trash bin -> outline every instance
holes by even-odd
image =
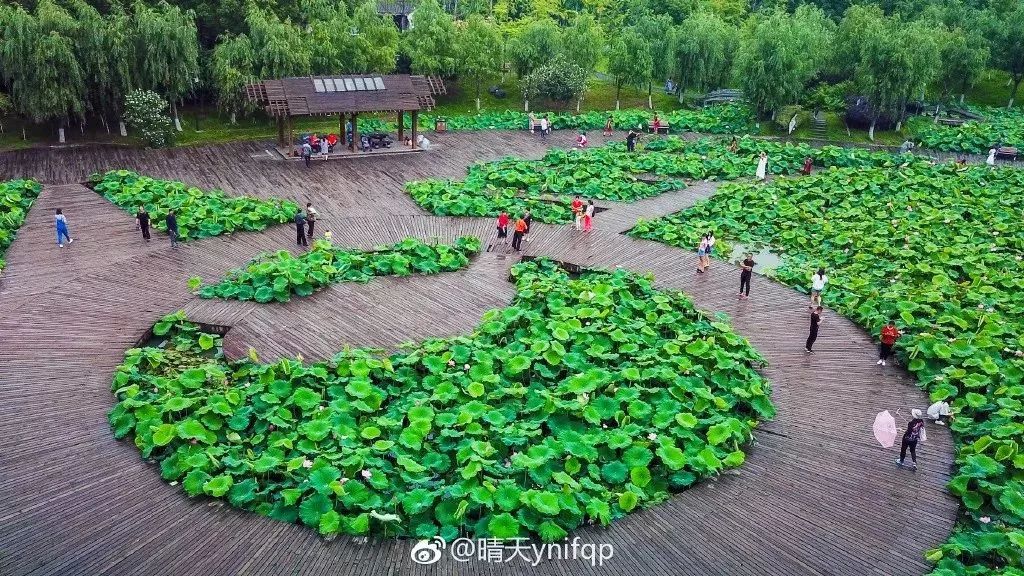
[[[435,120],[435,132],[439,133],[443,133],[447,131],[447,123],[446,118],[442,117],[437,117]]]

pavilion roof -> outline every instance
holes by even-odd
[[[288,116],[329,115],[342,113],[429,110],[434,106],[434,95],[445,91],[439,79],[424,76],[360,74],[356,75],[312,76],[265,80],[248,85],[246,91],[249,100],[265,109],[269,115],[277,117]]]

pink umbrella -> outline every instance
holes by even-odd
[[[894,446],[897,433],[897,429],[894,417],[886,410],[879,412],[876,416],[873,427],[874,436],[884,448],[890,448]]]

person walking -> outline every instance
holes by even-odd
[[[612,135],[613,127],[613,118],[610,113],[607,117],[606,122],[604,128],[603,135],[607,137]]]
[[[707,234],[708,244],[705,256],[705,264],[704,268],[706,269],[710,267],[710,262],[713,252],[716,241],[713,231],[709,231]]]
[[[532,225],[532,215],[529,209],[525,210],[522,218],[525,223],[525,228],[523,236],[526,242],[528,243],[531,241],[529,235]]]
[[[759,159],[758,161],[755,175],[757,179],[762,181],[766,180],[767,174],[768,157],[766,152],[762,151],[759,155]]]
[[[522,251],[522,241],[528,227],[525,219],[521,217],[514,223],[514,230],[512,242],[512,248],[518,252]]]
[[[64,248],[64,240],[66,240],[69,245],[74,241],[69,234],[68,226],[66,217],[62,214],[62,209],[58,208],[55,212],[56,239],[59,248]]]
[[[627,134],[626,139],[626,146],[628,152],[634,152],[637,139],[639,136],[639,132],[631,128]]]
[[[819,327],[821,323],[821,314],[823,311],[823,307],[819,305],[818,307],[808,306],[811,311],[809,333],[805,346],[805,351],[808,353],[813,353],[813,345],[818,336]]]
[[[149,242],[151,238],[150,229],[150,216],[144,206],[140,205],[137,212],[136,216],[137,230],[141,230],[142,236],[146,242]]]
[[[989,167],[994,167],[996,163],[997,148],[994,145],[989,151],[986,160],[986,165],[991,166]]]
[[[582,230],[582,223],[583,219],[584,205],[579,195],[577,193],[571,203],[571,209],[574,216],[574,227],[576,231]]]
[[[528,127],[531,134],[535,134],[538,121],[537,120],[536,116],[532,111],[528,115]]]
[[[321,138],[320,143],[320,153],[322,157],[325,161],[328,160],[329,154],[329,148],[330,150],[329,144],[326,138]]]
[[[752,270],[756,263],[752,258],[752,253],[746,253],[741,264],[740,287],[738,298],[741,299],[745,299],[749,298],[750,288],[750,284],[752,276]]]
[[[704,262],[705,264],[705,258],[707,251],[708,239],[706,234],[701,237],[701,239],[697,249],[698,262],[697,267],[697,273],[704,273],[705,269]]]
[[[307,168],[311,166],[312,147],[310,145],[308,141],[303,143],[301,149],[301,154]]]
[[[497,239],[504,244],[508,244],[508,227],[510,220],[509,215],[503,210],[499,215],[496,222],[497,234]]]
[[[592,200],[588,200],[585,210],[583,220],[583,232],[591,232],[593,225],[593,219],[595,212],[595,206]]]
[[[880,335],[879,358],[876,364],[885,366],[888,359],[891,355],[896,340],[901,336],[901,332],[897,329],[893,320],[890,320],[887,325],[882,328]]]
[[[308,239],[312,239],[314,234],[314,227],[319,213],[313,207],[311,202],[307,202],[306,207],[306,213],[307,235]]]
[[[308,246],[305,227],[306,223],[306,218],[301,210],[297,210],[294,218],[294,222],[296,227],[296,239],[297,245]]]
[[[176,248],[179,233],[175,210],[169,210],[165,220],[168,235],[170,238],[172,248]]]
[[[821,304],[821,294],[825,287],[828,281],[828,278],[824,268],[820,268],[812,275],[811,300],[811,305],[816,306]]]
[[[546,140],[550,129],[550,123],[547,115],[545,114],[540,120],[540,125],[541,135],[544,140]]]
[[[903,466],[908,448],[910,453],[912,461],[910,468],[915,471],[917,467],[916,454],[916,448],[919,441],[925,439],[924,425],[925,423],[921,416],[921,410],[914,408],[911,413],[913,419],[908,423],[907,428],[902,438],[901,445],[900,456],[896,461],[897,466]]]

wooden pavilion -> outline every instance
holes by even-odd
[[[339,115],[339,133],[344,143],[346,120],[351,122],[352,142],[348,147],[353,151],[359,150],[358,115],[362,113],[392,112],[397,114],[397,129],[399,145],[404,145],[404,113],[409,111],[411,118],[411,148],[416,149],[418,114],[419,110],[432,110],[435,104],[434,96],[445,92],[444,83],[439,78],[411,75],[364,75],[309,76],[265,80],[248,85],[246,91],[249,101],[261,107],[277,121],[279,147],[291,148],[294,143],[292,117]]]

